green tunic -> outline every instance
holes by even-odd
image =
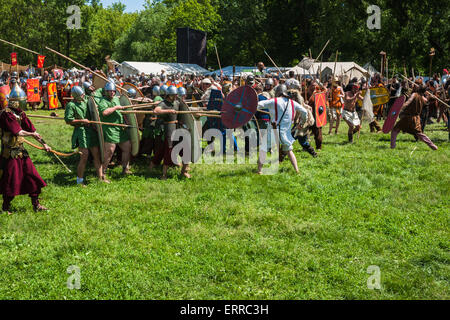
[[[97,135],[93,128],[89,125],[86,126],[82,125],[76,125],[72,137],[72,149],[81,148],[86,148],[88,149],[94,147],[99,146],[99,143]],[[65,114],[65,122],[71,122],[75,120],[79,120],[86,119],[91,120],[90,113],[86,101],[79,102],[71,101],[66,105]]]
[[[104,122],[118,124],[125,124],[124,117],[120,111],[116,111],[108,116],[104,116],[103,113],[106,110],[113,107],[122,105],[121,104],[119,99],[116,95],[111,101],[105,98],[96,98],[96,100],[101,121]],[[115,126],[103,125],[102,127],[104,135],[105,142],[117,144],[125,142],[130,140],[127,128],[124,128]]]
[[[147,139],[161,135],[162,135],[163,129],[161,121],[151,119],[155,117],[152,115],[146,115],[144,119],[143,126],[144,127],[143,134],[143,138]],[[158,97],[155,97],[154,102],[163,101],[163,100],[160,96],[156,96]]]

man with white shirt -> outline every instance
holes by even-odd
[[[287,154],[296,172],[299,173],[297,162],[297,160],[293,152],[293,144],[296,140],[292,137],[291,130],[292,126],[295,121],[296,116],[301,118],[297,129],[301,129],[307,120],[307,110],[298,103],[290,99],[286,85],[282,84],[276,87],[275,98],[270,100],[260,101],[258,104],[258,110],[269,109],[273,128],[278,131],[280,150],[280,160],[282,161]],[[265,161],[267,150],[262,150],[265,148],[261,148],[260,153],[260,157],[258,163],[258,174],[262,174],[262,168]]]
[[[297,90],[301,89],[300,83],[299,81],[295,79],[295,75],[294,71],[290,71],[289,74],[289,79],[286,80],[286,85],[288,90],[294,89],[292,90]]]

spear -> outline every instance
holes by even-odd
[[[218,115],[223,112],[220,111],[208,111],[210,112],[204,111],[176,111],[175,114],[203,114]],[[122,114],[153,114],[157,115],[161,114],[154,111],[121,111]]]
[[[434,95],[429,92],[429,95],[435,99],[439,101],[445,106],[448,108],[450,108],[450,105],[449,105]],[[407,76],[402,75],[402,77],[406,79],[407,81],[416,86],[417,86],[419,85],[414,82],[413,82],[406,77]]]
[[[121,124],[117,124],[104,122],[94,121],[89,121],[90,124],[97,124],[109,126],[114,126],[126,128],[133,128],[135,127],[127,125]],[[27,115],[27,117],[45,119],[60,120],[64,120],[65,122],[65,119],[60,117],[45,116],[35,115]]]
[[[281,76],[284,80],[284,78],[283,74],[280,69],[276,64],[272,58],[270,56],[264,48],[264,53],[267,55],[270,60],[274,65],[276,67],[280,74],[280,78]]]
[[[318,56],[315,60],[317,61],[321,56],[328,45],[330,43],[331,39],[329,39]]]
[[[37,55],[42,55],[32,50],[25,48],[13,43],[7,41],[2,39],[0,39],[1,42],[8,44],[14,47],[16,47],[31,53]]]
[[[73,63],[83,69],[92,73],[105,81],[109,82],[110,80],[100,74],[95,72],[89,68],[64,55],[48,47],[45,47],[47,50],[62,57],[67,60]],[[116,85],[117,88],[125,92],[127,92],[127,90],[120,86]]]
[[[222,70],[219,56],[218,51],[215,43],[214,45],[216,54],[219,66],[219,67],[221,74],[221,79],[223,75],[223,74]]]

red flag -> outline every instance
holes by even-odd
[[[11,52],[11,66],[16,66],[17,64],[17,53],[13,52],[12,54]]]
[[[38,68],[42,68],[44,67],[44,63],[46,56],[40,55],[38,55],[37,69]]]

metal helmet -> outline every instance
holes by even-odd
[[[160,87],[158,86],[154,86],[152,89],[152,93],[154,97],[159,96],[161,94],[160,91]]]
[[[129,88],[127,91],[127,93],[130,99],[131,98],[135,98],[137,95],[137,91],[133,88]]]
[[[14,87],[12,88],[10,93],[9,96],[9,101],[12,102],[17,102],[19,107],[24,110],[26,109],[27,103],[27,96],[25,92],[19,87],[17,83],[16,83]]]
[[[187,95],[187,92],[185,88],[184,87],[180,87],[177,89],[178,95],[181,98]]]
[[[164,85],[160,87],[160,94],[163,96],[167,95],[168,86],[166,85]]]
[[[80,100],[83,95],[84,95],[84,91],[82,87],[78,86],[74,86],[76,87],[73,87],[71,92],[72,96],[75,100]]]
[[[18,76],[18,73],[15,71],[14,71],[11,76],[11,78],[16,78],[17,80]]]
[[[116,91],[116,86],[114,82],[113,81],[109,81],[105,84],[104,89],[106,91]]]
[[[74,99],[76,100],[80,100],[85,93],[83,89],[79,86],[74,86],[71,90],[71,94]]]
[[[169,88],[168,86],[167,93],[165,94],[170,95],[177,95],[178,93],[178,91],[176,87],[174,86],[170,86]]]
[[[265,86],[273,86],[274,84],[274,82],[272,78],[268,78],[265,83]]]
[[[90,90],[90,88],[92,85],[92,83],[88,81],[84,81],[82,85],[85,91]]]
[[[276,97],[280,97],[285,96],[283,97],[288,97],[288,90],[286,85],[284,84],[279,84],[275,89],[275,95]]]

